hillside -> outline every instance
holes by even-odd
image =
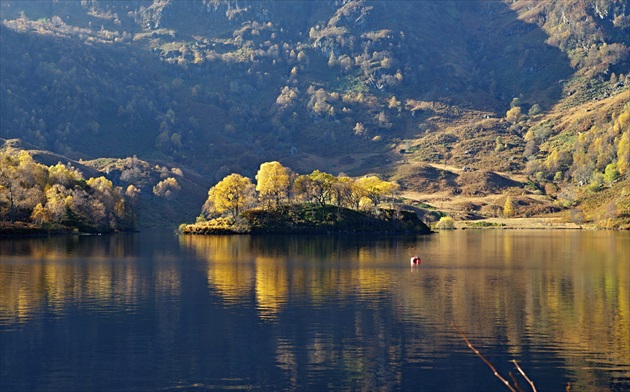
[[[122,159],[110,158],[101,158],[93,160],[74,160],[66,156],[38,149],[34,146],[16,139],[5,140],[0,138],[0,153],[11,151],[27,151],[36,162],[49,166],[60,164],[72,170],[76,170],[86,179],[90,178],[105,177],[112,182],[112,186],[124,190],[133,184],[137,197],[133,199],[132,207],[135,223],[140,227],[175,227],[183,220],[193,220],[198,215],[200,207],[206,198],[210,180],[189,170],[183,171],[178,167],[160,162],[148,162],[134,157]],[[0,214],[4,221],[8,210],[4,167],[0,165]],[[28,210],[30,202],[31,208],[40,200],[20,202],[22,209]],[[176,181],[176,187],[165,186],[169,178]],[[17,199],[22,195],[18,192]],[[25,199],[31,197],[25,194]]]
[[[0,68],[0,137],[29,143],[33,150],[48,151],[111,174],[116,182],[134,155],[149,167],[180,168],[194,185],[167,216],[178,217],[184,211],[198,210],[208,186],[234,171],[252,178],[261,162],[276,160],[300,173],[320,170],[357,176],[373,173],[394,178],[405,188],[418,194],[450,192],[452,196],[474,196],[479,193],[501,195],[516,186],[548,197],[547,203],[569,211],[580,207],[583,200],[596,199],[605,204],[625,205],[626,193],[613,191],[609,197],[594,197],[605,189],[620,189],[627,175],[628,103],[630,99],[630,11],[623,0],[499,1],[495,2],[325,1],[265,1],[81,0],[24,2],[6,0],[0,6]],[[465,168],[468,178],[475,172],[504,172],[525,177],[520,183],[507,182],[488,188],[488,182],[467,180],[462,185],[457,171]],[[609,164],[618,165],[615,181],[602,179]],[[435,172],[441,165],[453,167],[454,171]],[[586,209],[601,209],[586,201]],[[171,218],[154,218],[154,225]],[[147,197],[147,207],[157,201]],[[615,216],[626,214],[620,206]],[[134,180],[127,175],[120,184]]]

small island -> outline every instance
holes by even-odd
[[[183,224],[180,228],[181,234],[318,234],[341,233],[394,233],[427,234],[431,232],[430,228],[419,219],[415,213],[410,211],[379,209],[375,215],[346,208],[338,208],[330,205],[320,208],[315,208],[308,204],[300,204],[281,209],[264,210],[260,209],[245,210],[237,220],[230,217],[213,219],[206,221],[202,220],[193,224]]]
[[[253,184],[250,179],[238,174],[230,174],[209,190],[208,198],[196,223],[180,225],[179,231],[184,234],[313,234],[340,233],[403,233],[426,234],[431,232],[430,228],[418,218],[415,212],[405,210],[402,205],[396,202],[397,183],[382,180],[376,176],[367,176],[356,179],[344,176],[337,176],[317,170],[307,175],[298,175],[278,162],[267,162],[262,164],[256,176],[257,184]]]

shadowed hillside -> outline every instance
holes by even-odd
[[[460,118],[469,109],[503,113],[513,96],[521,96],[524,104],[538,103],[547,107],[560,97],[560,81],[571,75],[567,57],[557,49],[545,43],[545,35],[536,25],[523,22],[503,3],[413,2],[238,2],[65,2],[55,3],[6,2],[3,6],[2,42],[5,55],[2,60],[4,97],[2,126],[8,137],[21,137],[41,147],[76,155],[167,157],[213,175],[226,165],[232,170],[251,172],[260,162],[271,157],[288,156],[294,151],[322,156],[387,150],[389,140],[421,134],[421,118],[431,112],[417,108],[424,102],[442,102],[455,109],[446,116]]]
[[[606,165],[617,161],[627,123],[622,121],[617,134],[594,131],[586,144],[601,139],[615,154],[591,166],[582,163],[573,142],[575,135],[595,126],[612,129],[623,108],[630,67],[630,12],[622,1],[423,1],[198,1],[148,0],[126,1],[83,0],[51,2],[2,1],[1,14],[0,130],[2,138],[19,138],[37,147],[75,159],[136,157],[193,171],[214,183],[233,171],[252,178],[261,162],[277,160],[301,173],[316,169],[353,175],[372,173],[386,174],[409,163],[438,163],[483,170],[525,172],[541,189],[561,171],[556,188],[588,182],[596,169],[603,175]],[[595,107],[609,115],[591,120],[590,128],[561,120],[568,113],[589,112]],[[431,173],[418,173],[412,178],[401,176],[402,185],[431,181]]]

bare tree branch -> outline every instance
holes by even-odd
[[[524,391],[520,386],[518,383],[518,382],[512,372],[510,372],[508,373],[514,384],[514,386],[518,391],[519,392],[524,392]]]
[[[519,392],[513,388],[506,379],[501,376],[493,365],[473,346],[466,337],[464,333],[453,323],[452,324],[453,328],[459,333],[467,344],[470,349],[480,358],[481,358],[484,363],[492,370],[494,375],[501,380],[508,389],[513,392]]]
[[[533,392],[537,392],[537,391],[533,382],[533,381],[530,380],[525,373],[518,364],[516,360],[512,360],[518,370],[525,379],[530,385],[533,391]]]

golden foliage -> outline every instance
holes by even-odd
[[[510,217],[514,216],[514,204],[511,197],[507,195],[505,203],[503,207],[503,213],[504,217]]]
[[[170,199],[174,198],[181,189],[181,187],[175,178],[169,177],[164,180],[160,181],[157,185],[153,187],[153,192],[156,196],[165,198]]]
[[[509,122],[513,123],[517,123],[520,119],[522,115],[521,113],[521,109],[519,106],[515,106],[510,109],[506,112],[506,118]]]
[[[453,218],[449,216],[443,216],[443,218],[442,216],[437,224],[436,223],[435,229],[440,230],[453,230],[455,227],[455,222]]]
[[[209,190],[208,194],[208,198],[204,206],[204,210],[209,212],[214,211],[218,213],[229,212],[235,218],[239,215],[240,211],[254,202],[254,186],[250,179],[237,174],[231,174],[226,177]]]
[[[289,182],[289,170],[277,161],[272,162],[267,162],[260,165],[260,168],[256,176],[257,183],[256,188],[263,200],[273,202],[278,205],[288,196]]]
[[[617,164],[617,168],[622,175],[627,174],[630,160],[630,131],[626,130],[621,136],[619,142],[617,152],[617,157],[618,159]]]

